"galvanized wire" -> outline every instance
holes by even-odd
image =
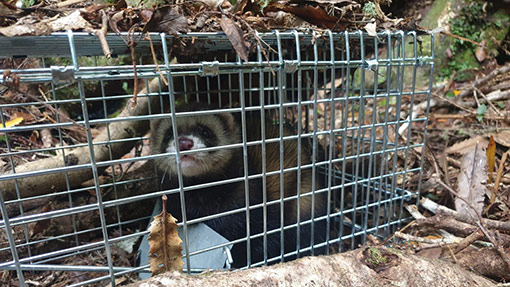
[[[320,249],[342,251],[365,241],[368,234],[383,237],[388,236],[406,219],[403,208],[405,202],[415,202],[420,186],[423,158],[413,161],[414,151],[424,151],[429,102],[433,79],[433,35],[427,35],[429,46],[421,47],[416,32],[381,32],[375,38],[362,32],[327,33],[278,32],[254,33],[266,46],[257,45],[256,57],[245,63],[234,53],[226,36],[215,33],[190,33],[179,37],[213,45],[204,45],[205,52],[217,55],[213,60],[181,62],[172,61],[168,42],[176,36],[151,34],[155,46],[164,57],[157,70],[155,63],[140,60],[136,76],[148,86],[150,79],[162,77],[170,84],[167,88],[160,79],[158,89],[137,96],[150,102],[147,115],[109,117],[108,108],[111,103],[128,101],[132,96],[128,89],[109,96],[107,86],[115,81],[132,81],[134,77],[132,64],[101,65],[102,49],[97,39],[87,33],[71,32],[39,37],[0,38],[0,58],[27,57],[42,57],[39,67],[9,70],[24,84],[36,84],[46,87],[51,95],[40,102],[33,99],[22,102],[3,100],[0,104],[2,126],[0,132],[5,137],[0,143],[0,158],[8,170],[0,175],[0,182],[14,181],[16,198],[5,198],[4,193],[0,195],[1,220],[0,227],[8,241],[0,246],[0,270],[16,270],[21,286],[25,286],[25,271],[99,272],[98,276],[73,284],[80,286],[108,280],[114,283],[116,277],[148,271],[148,266],[123,266],[111,255],[114,244],[146,236],[147,230],[127,231],[130,227],[148,224],[149,216],[125,219],[122,213],[124,207],[144,200],[155,199],[164,194],[180,194],[182,222],[177,223],[183,230],[185,272],[201,272],[190,267],[191,256],[236,243],[246,243],[247,267],[272,263]],[[177,135],[176,118],[220,113],[239,115],[242,141],[231,145],[122,158],[114,158],[114,145],[142,143],[151,139],[149,134],[113,139],[110,125],[114,123],[170,119]],[[242,176],[190,186],[183,185],[180,157],[193,153],[224,150],[243,150]],[[220,217],[242,213],[247,223],[255,210],[262,210],[263,227],[259,233],[248,224],[244,227],[247,235],[231,242],[190,252],[188,226]],[[184,193],[235,182],[243,183],[246,207],[198,218],[187,219]],[[155,167],[154,174],[145,178],[124,178],[115,173],[115,168],[170,157],[176,157],[178,186],[168,190],[154,183],[154,192],[124,196],[122,191],[130,186],[161,181]],[[57,112],[53,121],[7,126],[9,111],[51,107],[56,111],[72,105],[81,107],[78,115],[69,117]],[[65,189],[26,197],[19,182],[51,174],[63,174]],[[45,220],[55,220],[70,217],[70,229],[62,234],[32,237],[29,227]],[[58,143],[50,146],[26,147],[18,144],[12,139],[45,129],[50,129]],[[296,223],[284,226],[285,203],[296,202],[298,206],[305,197],[311,197],[312,211],[310,219],[301,219],[299,207]],[[60,158],[63,165],[47,169],[18,171],[19,161],[52,156]],[[103,266],[75,266],[57,263],[75,256],[90,254],[99,251],[107,258]],[[64,197],[67,204],[59,209],[38,213],[27,212],[23,205],[35,201],[61,201]],[[249,141],[246,115],[250,112],[260,112],[260,140]],[[284,167],[284,142],[297,142],[297,166]],[[266,155],[269,144],[279,145],[279,170],[267,171]],[[94,186],[85,187],[70,183],[70,173],[90,170]],[[89,162],[71,165],[65,163],[70,151],[78,148],[88,148]],[[249,173],[248,149],[261,146],[261,171]],[[215,105],[214,109],[178,113],[176,106],[183,103],[203,102]],[[266,196],[268,176],[279,176],[280,199],[270,201]],[[297,173],[297,195],[284,198],[285,173]],[[263,182],[261,203],[250,204],[250,184],[253,179]],[[120,34],[106,36],[112,51],[120,56],[126,48]],[[279,206],[281,228],[268,229],[268,208]],[[98,214],[99,224],[81,229],[78,216],[93,212]],[[285,253],[285,229],[297,231],[296,250]],[[315,217],[313,207],[318,197],[325,194],[328,201],[326,215]],[[326,242],[314,242],[314,227],[322,220],[327,222]],[[263,259],[255,262],[252,257],[251,239],[263,239]],[[268,237],[279,235],[279,256],[269,257]],[[76,197],[92,189],[95,193],[96,203],[76,203]],[[302,176],[308,170],[312,171],[312,190],[301,192]],[[83,142],[68,139],[68,129],[82,129],[87,139]],[[277,138],[268,135],[264,125],[270,119],[280,129]],[[106,140],[94,142],[91,129],[101,127],[106,130]],[[424,116],[411,114],[418,100],[428,103]],[[70,80],[77,84],[56,82],[54,76],[64,71],[71,73]],[[94,148],[108,147],[108,158],[96,160]],[[70,243],[56,250],[45,250],[38,247],[61,241]],[[100,183],[100,171],[111,169],[111,182]],[[309,164],[302,155],[304,142],[309,142],[311,147]],[[311,225],[310,246],[299,237]],[[294,135],[284,135],[284,125],[291,123],[295,129]],[[97,105],[103,116],[91,117],[91,105]],[[150,48],[145,40],[136,47],[139,54]],[[80,239],[93,234],[101,234],[98,240],[87,242]],[[114,210],[114,222],[107,222],[106,210]],[[55,58],[61,58],[66,65],[50,66]],[[19,211],[10,218],[7,209],[14,205]],[[87,87],[95,85],[99,93],[91,94]],[[424,75],[427,82],[418,84],[418,75]],[[105,197],[102,190],[113,191],[113,196]],[[62,91],[75,91],[63,99]],[[7,85],[7,79],[0,79],[0,83]],[[93,56],[93,63],[84,61]],[[419,181],[410,186],[410,179]],[[325,185],[316,188],[323,180]],[[119,232],[113,237],[112,230]]]

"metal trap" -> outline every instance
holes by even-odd
[[[83,286],[109,281],[118,286],[137,280],[140,274],[150,274],[141,246],[157,200],[164,194],[186,201],[186,194],[235,186],[242,194],[241,206],[228,211],[220,209],[202,217],[186,217],[186,203],[177,212],[183,243],[184,272],[199,272],[208,268],[244,268],[274,263],[312,254],[327,254],[356,248],[371,235],[386,239],[407,219],[402,207],[407,202],[415,202],[419,191],[433,68],[433,36],[400,31],[380,33],[375,37],[362,32],[327,33],[279,32],[252,34],[250,61],[244,62],[236,54],[227,38],[222,33],[191,33],[177,37],[152,33],[150,41],[140,35],[136,51],[136,74],[124,40],[127,35],[109,35],[107,39],[114,58],[105,59],[96,36],[85,33],[58,33],[42,37],[0,38],[0,54],[4,77],[0,85],[1,135],[1,173],[0,270],[16,270],[5,276],[5,285],[18,278],[21,286],[27,281],[52,276],[51,286]],[[151,152],[150,122],[165,120],[174,124],[201,115],[230,115],[241,140],[229,144],[200,147],[196,150]],[[182,160],[186,155],[234,151],[239,152],[238,173],[219,179],[210,178],[188,186]],[[205,233],[187,233],[200,223],[224,238],[195,248],[189,243]],[[211,223],[222,218],[233,222],[232,229],[238,228],[243,235],[230,240]],[[171,158],[177,161],[176,171],[171,174],[172,184],[164,181],[165,173],[153,163]],[[215,263],[193,258],[208,252],[220,252]],[[311,215],[303,218],[302,202],[311,201]],[[319,198],[326,198],[322,213],[313,213]],[[242,248],[245,257],[236,259],[231,248]],[[295,143],[296,157],[288,155],[287,144]],[[281,162],[278,168],[271,170],[268,161]],[[286,186],[292,186],[294,195],[285,196]],[[208,108],[181,110],[197,104]],[[259,148],[262,154],[255,161],[253,155]],[[325,227],[318,236],[315,227],[319,225]],[[290,165],[284,165],[285,158],[296,160]],[[295,175],[295,181],[286,179],[285,175]],[[261,120],[253,125],[253,114]],[[298,206],[290,214],[288,206]],[[135,105],[134,90],[139,90]],[[258,216],[257,226],[250,226]],[[301,188],[311,181],[308,189]]]

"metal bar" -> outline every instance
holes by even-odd
[[[99,212],[103,236],[104,241],[103,241],[108,264],[110,271],[109,273],[112,286],[115,287],[115,280],[113,268],[113,262],[109,243],[108,232],[106,226],[106,222],[103,205],[101,191],[99,187],[98,172],[95,159],[94,147],[92,143],[93,139],[91,133],[87,107],[85,99],[85,93],[82,80],[78,78],[77,79],[79,95],[80,95],[82,112],[84,120],[84,125],[86,129],[86,134],[89,150],[90,162],[95,186],[95,190]],[[75,52],[75,47],[74,42],[73,33],[70,29],[68,32],[69,44],[75,71],[79,71],[79,66]]]
[[[61,191],[22,198],[23,191],[16,185],[18,197],[5,202],[1,197],[2,218],[0,228],[12,236],[15,229],[18,240],[0,248],[6,254],[23,250],[21,258],[5,259],[0,262],[0,270],[15,270],[23,276],[24,271],[106,272],[100,276],[71,286],[103,283],[131,272],[148,272],[148,265],[136,267],[115,266],[109,249],[112,244],[146,235],[146,230],[127,234],[126,228],[144,223],[149,217],[121,219],[123,206],[169,194],[180,194],[183,222],[177,223],[183,230],[185,273],[201,272],[190,257],[234,244],[246,244],[247,268],[325,250],[345,249],[365,240],[368,233],[382,238],[404,221],[403,203],[415,201],[419,194],[409,191],[409,179],[422,176],[423,156],[417,166],[411,165],[410,149],[425,149],[425,139],[411,140],[418,126],[427,125],[434,63],[433,51],[418,56],[416,32],[380,32],[377,39],[359,31],[338,33],[329,32],[275,32],[253,34],[262,40],[257,43],[257,57],[245,62],[231,53],[233,47],[223,33],[191,33],[179,36],[182,41],[205,41],[216,45],[204,45],[204,52],[217,51],[224,54],[214,55],[214,75],[204,75],[203,67],[211,62],[171,62],[172,51],[166,45],[174,36],[153,33],[155,46],[164,57],[160,72],[154,63],[137,62],[137,77],[148,86],[149,79],[160,78],[158,88],[138,95],[151,103],[147,115],[109,118],[110,107],[132,98],[127,86],[113,93],[107,89],[108,85],[134,78],[133,67],[116,61],[102,61],[89,34],[69,32],[38,38],[22,38],[31,41],[51,41],[68,51],[48,51],[47,58],[54,54],[72,59],[72,65],[57,67],[74,69],[77,85],[53,83],[52,70],[43,58],[41,66],[28,69],[10,69],[20,77],[20,83],[39,83],[48,91],[44,100],[0,104],[1,134],[6,138],[0,157],[10,164],[11,172],[0,174],[0,181],[16,181],[51,174],[63,174],[67,184]],[[242,131],[242,142],[221,146],[113,159],[113,145],[150,141],[150,134],[112,140],[109,128],[112,123],[171,119],[174,135],[179,132],[175,123],[188,116],[215,115],[221,113],[235,114]],[[183,155],[228,150],[243,150],[243,173],[236,177],[184,187],[180,160]],[[244,207],[192,219],[186,217],[185,193],[226,184],[244,186]],[[176,157],[178,186],[159,186],[155,192],[126,196],[121,193],[124,188],[158,179],[157,168],[149,178],[122,179],[116,171],[120,167],[169,157]],[[188,230],[190,225],[234,215],[246,221],[246,236],[191,252]],[[56,110],[68,105],[82,108],[65,120],[58,112],[54,123],[49,121],[6,127],[11,109],[44,109],[49,104]],[[73,227],[51,237],[30,238],[26,225],[68,216]],[[78,205],[75,196],[92,188],[70,185],[67,175],[85,169],[92,170],[97,203]],[[24,172],[14,163],[18,158],[55,156],[62,157],[62,167]],[[22,133],[30,133],[49,128],[60,145],[21,147],[14,140]],[[101,252],[105,249],[108,266],[76,266],[51,264],[56,261],[93,252]],[[22,209],[31,201],[65,198],[63,206],[47,212],[28,214]],[[87,148],[91,159],[90,163],[64,167],[66,156],[75,148]],[[87,212],[99,212],[101,224],[80,228],[75,215]],[[214,104],[214,109],[177,113],[177,104],[195,102]],[[426,115],[417,116],[400,107],[404,103],[413,108],[417,98],[427,99]],[[279,145],[278,155],[279,169],[268,171],[268,145]],[[72,243],[63,249],[51,251],[38,250],[37,255],[30,254],[38,246],[60,240]],[[251,141],[249,112],[260,116],[260,138]],[[296,166],[285,166],[287,145],[297,143]],[[261,170],[252,170],[249,151],[261,148]],[[279,198],[268,199],[268,176],[279,182]],[[68,139],[70,129],[80,128],[86,133],[87,143]],[[430,68],[428,88],[417,85],[417,71]],[[126,46],[118,34],[106,37],[113,51]],[[94,149],[106,145],[111,156],[101,161],[94,160]],[[315,215],[318,197],[328,197],[327,214]],[[93,142],[90,128],[106,128],[106,140]],[[316,226],[327,221],[326,241],[318,243]],[[103,239],[92,243],[78,240],[101,230]],[[269,226],[268,210],[274,209],[279,215],[277,227]],[[297,175],[296,192],[288,190],[291,186],[285,179],[288,174]],[[280,246],[277,254],[269,254],[272,238],[278,238]],[[17,217],[7,218],[5,208],[20,207]],[[100,185],[98,170],[110,174],[111,180]],[[264,227],[256,228],[249,224],[260,213]],[[313,188],[304,191],[303,185],[310,170]],[[35,47],[14,50],[28,56],[38,51]],[[297,206],[295,218],[287,218],[289,203]],[[102,110],[100,115],[89,118],[88,113],[91,106]],[[311,141],[310,162],[303,149],[306,141]],[[255,258],[253,239],[264,244]],[[100,196],[102,188],[114,192],[106,201]],[[262,191],[261,202],[250,202],[250,196]],[[112,213],[112,220],[108,225],[103,214],[108,207]],[[286,232],[296,232],[294,244],[285,238]],[[268,136],[266,128],[272,125],[280,134]],[[262,190],[254,190],[249,181],[262,182]],[[148,47],[148,41],[140,40],[138,54]],[[107,230],[119,231],[120,237],[108,238]],[[86,52],[94,52],[87,62],[80,59]],[[412,81],[404,84],[404,73],[410,75],[412,70]],[[311,200],[311,210],[301,209],[301,205]],[[87,95],[92,85],[97,86],[97,94]],[[168,90],[161,82],[161,75],[169,81]],[[378,55],[379,46],[386,46],[386,53]],[[70,97],[60,97],[68,89],[73,91]],[[386,83],[379,83],[380,73],[385,74]],[[294,124],[293,134],[283,125]],[[372,87],[368,82],[370,73],[374,73]],[[390,130],[396,134],[396,140],[389,137]],[[408,127],[406,132],[398,134],[398,129]],[[11,39],[0,39],[0,43],[10,43]],[[0,50],[0,57],[11,52]],[[396,158],[402,155],[403,165]]]

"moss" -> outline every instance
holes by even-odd
[[[487,49],[488,53],[492,56],[497,56],[497,51],[502,41],[504,40],[510,29],[510,14],[504,12],[500,10],[493,14],[490,18],[491,26],[490,24],[485,32],[484,30],[484,38],[493,39],[492,41],[487,41]]]
[[[368,262],[375,265],[386,264],[387,262],[387,257],[382,255],[382,254],[379,249],[378,249],[374,247],[369,247],[368,250],[369,257],[367,258],[367,262]]]
[[[447,7],[450,2],[451,1],[434,1],[431,8],[427,14],[420,23],[421,26],[428,29],[433,29],[437,27],[437,22],[440,17],[443,13],[443,12],[447,10]]]

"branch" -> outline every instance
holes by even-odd
[[[494,286],[493,282],[480,276],[463,269],[459,266],[444,261],[430,259],[408,254],[387,248],[363,248],[349,252],[327,256],[307,257],[281,264],[232,272],[226,271],[214,271],[197,276],[174,272],[166,273],[129,285],[131,287],[181,286],[417,286]],[[368,250],[380,251],[383,256],[376,264],[370,256]]]
[[[17,198],[15,182],[17,180],[21,198],[25,198],[67,189],[65,175],[63,172],[36,176],[32,176],[21,179],[0,181],[0,189],[4,196],[5,200],[13,200]],[[88,147],[80,147],[66,152],[66,158],[65,163],[61,154],[59,155],[23,164],[15,167],[16,173],[32,172],[68,166],[84,164],[90,163],[90,153]],[[149,128],[149,121],[120,121],[110,123],[107,128],[103,129],[99,135],[94,139],[94,143],[117,140],[137,136],[142,136],[146,134]],[[137,106],[126,105],[118,117],[130,117],[148,114],[148,98],[144,97],[138,100]],[[68,172],[69,185],[72,188],[93,177],[91,169],[84,169],[76,171]],[[136,143],[134,140],[129,142],[112,143],[111,146],[112,159],[118,159],[131,150]],[[110,160],[109,145],[94,145],[95,162]],[[143,94],[150,92],[158,91],[160,83],[159,78],[155,78],[149,83],[149,87],[139,92]]]
[[[454,218],[459,221],[471,224],[476,225],[477,220],[470,216],[462,214],[458,212],[436,203],[429,199],[423,198],[420,202],[420,206],[434,213],[438,214],[438,213],[450,216]],[[510,222],[506,222],[488,219],[482,218],[481,220],[484,225],[488,228],[495,229],[503,231],[510,231]]]

